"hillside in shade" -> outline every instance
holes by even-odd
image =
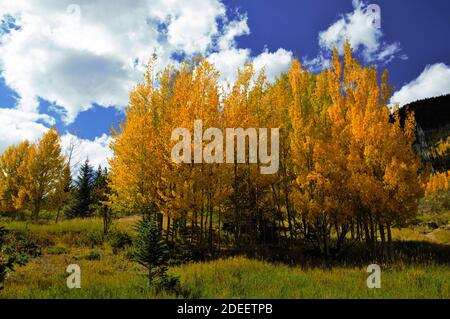
[[[443,154],[437,154],[437,148],[442,144],[449,141],[450,133],[450,94],[416,101],[406,105],[400,109],[400,115],[403,120],[407,112],[414,112],[417,125],[417,140],[415,145],[425,162],[429,163],[434,171],[442,171],[450,169],[450,153],[448,150]]]

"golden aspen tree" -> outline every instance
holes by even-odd
[[[346,229],[340,231],[345,221],[342,217],[350,214],[349,208],[345,199],[347,195],[345,186],[347,177],[345,155],[340,148],[346,136],[345,123],[339,117],[342,106],[342,101],[339,97],[339,80],[341,76],[341,66],[335,55],[333,68],[316,76],[301,68],[300,62],[293,62],[289,75],[293,98],[290,109],[293,130],[291,140],[292,159],[296,176],[294,191],[295,202],[303,223],[302,231],[304,236],[313,240],[325,256],[330,256],[332,229],[334,228],[340,242],[345,237]],[[342,129],[335,129],[340,125]]]
[[[195,239],[202,243],[208,226],[207,221],[209,217],[212,221],[212,208],[211,195],[216,184],[212,184],[213,165],[204,165],[202,158],[204,141],[202,135],[199,142],[189,136],[191,142],[190,157],[191,164],[181,163],[174,165],[169,157],[165,167],[164,177],[168,181],[168,185],[160,190],[166,199],[164,203],[168,218],[183,215],[191,221],[191,239],[195,235]],[[212,66],[202,59],[197,59],[189,63],[185,62],[175,77],[173,84],[174,90],[173,95],[169,100],[170,129],[183,128],[191,132],[203,128],[194,127],[195,121],[201,120],[204,127],[218,127],[220,121],[217,88],[217,72],[213,70]],[[210,226],[209,237],[212,238],[212,230]],[[196,146],[197,148],[197,155],[200,154],[200,159],[196,158]],[[168,143],[167,146],[171,147],[174,143]],[[166,139],[170,142],[170,136]]]
[[[116,210],[138,213],[156,213],[156,207],[154,202],[156,195],[155,183],[158,178],[158,160],[157,139],[159,122],[155,105],[158,95],[154,87],[153,69],[155,60],[149,63],[144,83],[139,83],[130,95],[129,105],[126,111],[126,120],[118,126],[120,131],[112,130],[113,141],[110,146],[114,154],[109,163],[111,167],[110,171],[112,192],[111,202]]]
[[[26,159],[30,146],[30,144],[27,140],[17,145],[11,146],[6,149],[0,157],[0,210],[14,215],[18,212],[15,207],[15,202],[17,198],[20,188],[23,187],[24,180],[20,174],[20,168]]]
[[[217,80],[218,74],[206,60],[197,59],[190,63],[185,62],[179,69],[169,67],[155,76],[152,76],[151,64],[147,73],[145,83],[138,85],[130,96],[130,104],[127,110],[126,122],[121,125],[120,132],[115,132],[112,146],[115,156],[111,161],[112,201],[115,206],[134,211],[145,211],[145,207],[151,207],[151,211],[160,213],[165,216],[166,233],[167,239],[172,231],[176,231],[176,225],[180,219],[189,219],[193,231],[198,225],[198,216],[200,216],[200,231],[198,240],[202,240],[207,228],[210,245],[212,244],[213,212],[219,197],[222,202],[223,191],[227,187],[221,187],[218,165],[204,165],[203,163],[181,164],[174,163],[171,158],[171,149],[174,143],[171,139],[172,130],[176,128],[185,128],[193,132],[195,120],[202,120],[205,127],[222,127],[219,109],[219,101]]]
[[[420,162],[412,147],[415,137],[415,122],[411,113],[402,128],[398,116],[394,117],[394,123],[387,105],[393,88],[387,84],[387,71],[382,74],[380,87],[377,71],[371,67],[363,67],[352,57],[349,43],[345,46],[343,89],[346,95],[341,97],[347,110],[350,133],[349,148],[350,194],[354,194],[357,213],[366,241],[373,254],[377,254],[377,241],[380,234],[383,245],[385,241],[385,230],[386,228],[389,244],[391,240],[390,229],[391,225],[400,225],[417,212],[418,200],[423,194],[421,177],[419,173]]]
[[[296,214],[293,203],[291,186],[295,178],[293,172],[293,168],[291,156],[291,139],[290,135],[292,130],[291,119],[289,115],[289,107],[292,97],[287,74],[282,74],[274,84],[269,86],[264,97],[263,104],[264,111],[269,115],[269,122],[265,125],[269,127],[279,127],[280,131],[279,160],[279,170],[277,175],[271,175],[257,176],[264,181],[264,185],[268,185],[270,194],[264,198],[260,208],[265,209],[268,219],[272,220],[271,235],[273,240],[277,235],[274,228],[278,221],[281,225],[281,230],[286,238],[293,239],[297,236],[297,230]],[[285,234],[284,220],[287,219],[287,226],[289,235]]]
[[[264,229],[264,223],[261,208],[261,203],[258,194],[261,190],[258,186],[257,174],[259,175],[258,163],[250,163],[250,158],[246,157],[244,163],[238,163],[237,155],[233,159],[235,164],[231,164],[232,174],[231,186],[233,190],[230,196],[230,206],[227,213],[227,227],[233,231],[235,244],[240,245],[251,242],[254,243],[262,232],[258,232]],[[256,76],[252,65],[248,64],[237,71],[237,79],[232,88],[230,93],[225,97],[223,102],[224,108],[224,119],[225,127],[230,128],[242,128],[245,135],[245,153],[248,154],[250,139],[257,138],[255,128],[262,127],[264,120],[261,113],[262,100],[266,87],[265,78],[263,74]],[[231,151],[237,154],[237,142]]]
[[[450,204],[450,171],[445,171],[443,172],[437,172],[429,176],[428,180],[425,184],[425,196],[420,204],[420,209],[423,213],[428,215],[435,214],[444,214],[449,212],[450,207],[449,202]]]
[[[71,195],[71,186],[72,180],[70,168],[70,163],[65,161],[57,179],[57,184],[55,190],[51,196],[49,205],[50,205],[52,209],[56,211],[55,223],[58,223],[61,213],[66,205],[67,205]]]
[[[19,169],[19,174],[24,179],[24,183],[19,188],[16,204],[16,209],[29,209],[34,220],[38,220],[41,209],[47,208],[47,204],[51,204],[51,198],[56,192],[61,191],[61,177],[65,174],[62,174],[65,168],[65,157],[61,154],[60,138],[56,129],[52,128],[45,133],[43,137],[35,144],[31,145],[24,161]]]
[[[419,160],[413,150],[415,124],[411,115],[402,128],[398,119],[393,124],[387,104],[392,90],[387,84],[387,72],[383,74],[380,86],[376,70],[370,67],[362,67],[352,56],[348,42],[344,49],[343,62],[335,49],[330,69],[315,76],[302,69],[299,63],[294,60],[289,75],[293,99],[290,108],[290,113],[293,129],[291,139],[292,159],[296,176],[295,189],[296,207],[306,219],[305,234],[314,238],[325,255],[329,255],[332,236],[336,239],[336,250],[339,250],[349,230],[353,235],[355,223],[358,238],[364,237],[372,252],[375,253],[378,232],[384,243],[386,228],[390,239],[390,226],[404,221],[413,216],[417,209],[418,199],[422,196]]]
[[[425,191],[427,196],[432,194],[433,193],[441,190],[446,191],[448,191],[450,186],[450,171],[445,171],[447,172],[439,172],[430,176],[425,186]]]

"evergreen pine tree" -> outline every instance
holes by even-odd
[[[134,258],[138,263],[147,268],[148,274],[148,280],[149,284],[152,284],[156,278],[163,279],[167,273],[168,247],[162,237],[161,231],[155,217],[152,213],[151,215],[144,215],[143,219],[138,222],[136,226],[137,236],[135,240],[135,247]]]
[[[92,201],[92,191],[94,184],[94,174],[93,167],[89,164],[89,160],[87,159],[80,168],[80,171],[77,178],[75,182],[75,189],[73,201],[70,209],[68,210],[67,215],[70,217],[88,217],[93,214]]]

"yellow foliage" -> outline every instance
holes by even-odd
[[[433,175],[431,175],[425,187],[426,193],[426,195],[429,195],[437,191],[443,190],[445,191],[449,190],[450,182],[450,171],[445,171],[447,172],[439,172]]]
[[[392,93],[387,71],[380,76],[375,68],[362,66],[352,57],[350,45],[346,44],[342,60],[335,49],[330,68],[317,74],[311,73],[294,60],[287,74],[283,74],[273,83],[268,83],[263,72],[256,74],[251,63],[237,71],[237,80],[229,88],[228,93],[220,91],[218,83],[218,72],[207,62],[200,58],[176,68],[170,66],[160,73],[155,74],[151,62],[146,75],[146,82],[138,85],[131,93],[125,121],[114,135],[112,146],[115,156],[111,159],[112,205],[120,209],[143,212],[158,212],[178,220],[188,220],[197,226],[197,217],[201,218],[200,229],[205,229],[209,217],[210,233],[214,211],[220,213],[234,224],[235,239],[239,240],[243,220],[253,224],[254,238],[267,224],[288,221],[290,237],[296,236],[300,223],[308,223],[306,228],[323,233],[320,238],[329,238],[333,228],[339,234],[344,234],[356,224],[365,229],[365,236],[375,238],[375,226],[381,231],[414,215],[423,192],[419,158],[414,153],[412,147],[415,137],[414,115],[410,113],[402,127],[397,112],[391,113],[387,105]],[[170,151],[174,143],[170,137],[173,129],[183,127],[193,131],[193,122],[202,119],[204,127],[280,128],[280,168],[278,173],[266,176],[259,174],[259,164],[176,164],[170,160]]]

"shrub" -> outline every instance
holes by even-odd
[[[38,242],[33,236],[28,233],[21,238],[16,242],[15,246],[17,251],[23,254],[25,254],[31,257],[37,257],[41,255],[42,250],[41,246]]]
[[[133,247],[131,246],[126,248],[125,249],[125,255],[124,253],[125,258],[131,261],[135,261],[135,256],[134,251],[135,251]]]
[[[51,255],[57,255],[66,254],[70,252],[70,249],[67,248],[63,246],[53,246],[55,247],[50,247],[47,249],[47,253]]]
[[[0,290],[3,289],[4,281],[6,279],[8,272],[9,272],[14,270],[14,265],[16,262],[15,258],[7,253],[5,245],[5,239],[7,232],[5,228],[0,226]]]
[[[89,231],[86,236],[86,242],[85,240],[86,245],[91,247],[92,248],[96,247],[94,246],[102,245],[104,240],[104,234],[100,231],[96,231],[98,230],[94,231]]]
[[[113,254],[116,254],[121,250],[132,245],[132,238],[128,233],[121,231],[114,231],[109,234],[109,242],[112,248],[113,252]]]
[[[42,247],[40,239],[30,232],[14,231],[3,232],[3,249],[5,253],[12,257],[15,261],[15,263],[22,265],[27,263],[30,258],[34,258],[40,256],[42,251]]]
[[[184,293],[181,288],[179,277],[179,276],[173,274],[167,273],[165,273],[165,274],[161,276],[154,282],[155,292],[158,294],[162,292],[165,292],[174,293],[178,296],[180,295],[184,295]]]
[[[85,259],[93,261],[94,260],[100,260],[101,258],[101,256],[99,252],[95,251],[91,251],[89,254],[84,257]]]

